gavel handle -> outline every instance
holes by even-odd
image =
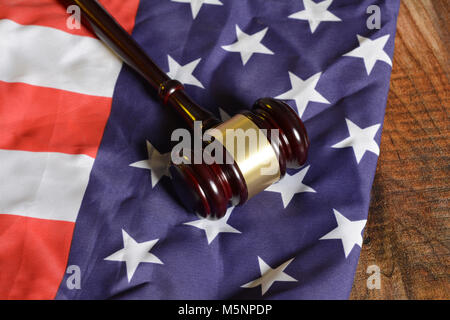
[[[185,121],[190,128],[193,128],[194,121],[202,121],[203,128],[206,129],[220,123],[212,114],[199,106],[187,96],[181,83],[168,77],[149,57],[139,45],[117,21],[95,0],[60,0],[66,5],[76,5],[80,8],[83,18],[83,22],[87,22],[96,35],[100,39],[107,45],[126,63],[142,76],[150,86],[154,88],[165,105],[170,105]]]

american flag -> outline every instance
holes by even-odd
[[[349,296],[360,252],[377,160],[390,77],[399,0],[127,0],[104,0],[100,1],[168,75],[184,83],[188,94],[198,103],[224,119],[251,106],[256,99],[266,96],[276,97],[287,102],[304,120],[311,142],[308,162],[300,170],[289,170],[285,178],[239,207],[230,208],[223,219],[216,221],[203,220],[185,210],[175,199],[168,170],[171,132],[180,126],[180,121],[160,105],[141,79],[85,28],[71,29],[67,26],[68,12],[57,0],[0,0],[0,299],[345,299]],[[378,10],[380,19],[379,29],[370,19]]]

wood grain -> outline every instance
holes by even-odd
[[[449,45],[449,0],[402,0],[399,16],[392,76],[381,144],[381,150],[372,192],[372,199],[360,258],[350,299],[450,299],[450,217],[449,206],[450,186],[449,126]],[[378,265],[381,270],[381,289],[368,290],[366,283],[369,276],[366,272],[369,265]]]

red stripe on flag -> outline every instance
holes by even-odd
[[[82,26],[81,29],[69,29],[66,24],[67,19],[70,15],[66,12],[66,8],[57,0],[16,0],[12,1],[0,1],[0,19],[9,19],[24,25],[37,25],[49,27],[62,30],[73,34],[94,37],[91,32]],[[100,0],[99,2],[108,10],[130,34],[134,26],[136,13],[139,5],[139,0]]]
[[[0,81],[0,149],[47,152],[55,152],[71,154],[84,154],[92,157],[96,156],[110,111],[112,98],[94,96],[20,83],[8,83]],[[0,299],[53,299],[56,295],[66,269],[74,227],[74,222],[43,219],[0,213]],[[0,0],[0,19],[8,19],[23,25],[37,25],[61,30],[71,34],[95,37],[84,28],[77,30],[69,30],[66,25],[68,14],[58,0],[24,0],[4,1]],[[130,34],[134,26],[139,0],[102,0],[100,1]],[[20,179],[21,171],[15,173]]]
[[[55,221],[25,217],[4,214],[0,214],[0,299],[53,299],[56,295],[58,289],[65,272],[74,226],[72,222]]]
[[[19,150],[41,152],[58,152],[72,154],[84,154],[95,158],[97,153],[104,130],[110,111],[112,98],[85,95],[51,88],[39,87],[22,83],[8,83],[0,81],[0,149]]]

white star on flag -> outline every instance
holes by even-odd
[[[341,214],[337,210],[333,209],[334,213],[338,226],[334,229],[319,239],[320,240],[338,239],[341,240],[343,247],[346,259],[350,253],[355,245],[362,246],[362,232],[366,224],[367,220],[351,221]]]
[[[221,108],[219,108],[220,117],[223,122],[224,122],[230,119],[231,117],[226,111]]]
[[[306,80],[303,80],[290,71],[289,76],[292,88],[292,89],[276,97],[276,99],[289,100],[295,100],[296,105],[299,116],[302,117],[305,110],[309,102],[315,102],[329,104],[331,103],[319,93],[315,88],[317,85],[322,73],[321,72],[317,73]]]
[[[274,53],[269,49],[261,43],[261,42],[268,30],[268,27],[254,34],[250,35],[244,32],[236,24],[237,41],[230,45],[222,46],[223,49],[230,52],[240,52],[242,62],[244,67],[248,61],[254,53],[268,54],[273,55]]]
[[[378,38],[374,40],[358,35],[357,36],[359,44],[359,47],[343,55],[349,57],[362,58],[368,75],[370,74],[378,60],[382,61],[386,63],[392,67],[392,63],[391,59],[388,54],[383,50],[390,36],[389,34]]]
[[[190,3],[193,19],[195,19],[198,14],[200,10],[203,5],[204,4],[219,5],[223,5],[223,3],[221,1],[217,0],[172,0],[173,2],[186,3]]]
[[[192,226],[201,229],[205,231],[208,243],[209,245],[216,238],[219,233],[242,233],[226,223],[230,217],[232,210],[233,212],[234,206],[227,209],[225,216],[217,220],[213,220],[202,218],[198,220],[185,223],[183,224]]]
[[[167,74],[170,78],[175,79],[179,81],[184,84],[193,85],[204,89],[204,87],[200,81],[192,74],[197,66],[201,60],[200,58],[189,63],[183,66],[182,66],[177,62],[169,55],[168,56],[169,71]]]
[[[261,277],[256,279],[241,286],[243,288],[253,288],[261,285],[262,295],[264,295],[276,281],[293,282],[299,281],[283,272],[287,267],[294,259],[293,258],[285,262],[281,265],[275,269],[272,269],[268,264],[264,262],[262,258],[258,257],[258,260]]]
[[[265,189],[265,191],[274,192],[279,192],[281,195],[284,208],[288,206],[295,194],[300,193],[309,192],[316,193],[316,191],[303,183],[304,178],[309,170],[310,166],[307,166],[297,173],[291,176],[287,172],[283,179]]]
[[[148,263],[163,264],[163,262],[153,254],[149,252],[158,241],[159,239],[152,240],[140,243],[136,242],[126,231],[122,229],[123,243],[124,247],[104,259],[104,260],[111,261],[125,262],[126,264],[128,282],[130,282],[137,268],[140,263]]]
[[[358,164],[359,164],[366,151],[370,151],[374,153],[378,156],[380,151],[379,147],[374,138],[380,128],[381,124],[372,125],[372,126],[362,129],[350,120],[346,118],[346,122],[350,136],[332,146],[332,148],[343,148],[352,147]]]
[[[156,148],[152,146],[152,145],[147,139],[146,143],[148,156],[148,159],[135,162],[128,166],[139,168],[146,169],[151,171],[151,175],[152,189],[164,175],[171,177],[169,172],[170,162],[170,153],[160,154]]]
[[[290,15],[289,18],[301,20],[308,20],[311,32],[313,34],[321,22],[329,21],[333,21],[338,22],[343,20],[336,16],[328,10],[329,6],[332,4],[333,0],[326,0],[319,3],[316,3],[311,0],[303,0],[303,5],[304,3],[305,10],[300,11]]]

